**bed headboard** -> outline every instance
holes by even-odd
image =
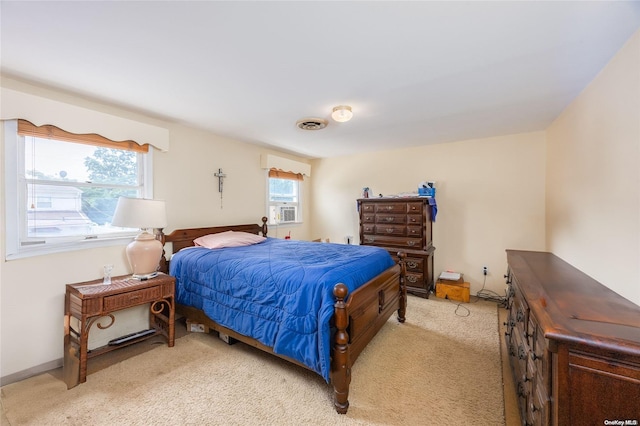
[[[261,217],[262,225],[252,224],[234,225],[199,228],[177,229],[169,234],[165,234],[161,233],[163,243],[171,242],[173,247],[172,252],[174,253],[185,247],[194,246],[193,240],[201,236],[228,231],[245,232],[258,235],[261,234],[266,238],[268,230],[267,225],[268,217]],[[168,272],[168,263],[161,261],[160,270],[166,273]],[[164,252],[162,260],[164,259]]]

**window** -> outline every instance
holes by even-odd
[[[113,227],[111,221],[119,196],[151,198],[150,176],[151,156],[147,146],[142,147],[132,141],[114,142],[97,135],[74,135],[52,126],[37,127],[23,120],[5,122],[6,200],[7,259],[47,253],[85,248],[89,245],[99,245],[118,237],[131,237],[137,230]]]
[[[274,169],[270,169],[268,173],[268,210],[269,224],[275,225],[289,223],[301,223],[301,185],[303,182],[303,175]]]

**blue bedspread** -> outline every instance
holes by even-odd
[[[173,255],[170,264],[170,274],[176,278],[176,302],[197,308],[217,323],[256,340],[265,345],[273,348],[274,352],[297,360],[322,376],[329,382],[330,362],[330,320],[334,311],[333,287],[338,283],[345,283],[350,293],[394,264],[393,260],[386,250],[376,247],[307,242],[269,238],[263,242],[255,245],[214,250],[198,247],[184,249]]]

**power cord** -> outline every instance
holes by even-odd
[[[499,304],[505,308],[507,304],[506,296],[501,296],[495,292],[491,290],[485,290],[486,282],[486,274],[483,280],[483,284],[481,289],[476,293],[476,299],[471,303],[477,303],[477,301],[481,299],[494,302]]]
[[[456,304],[456,308],[454,311],[454,315],[462,317],[466,317],[470,316],[471,312],[466,306],[463,306],[462,302],[454,302],[445,295],[445,298],[451,303]],[[462,309],[467,312],[463,314],[461,314],[457,312],[461,309]]]

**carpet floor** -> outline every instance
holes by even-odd
[[[332,404],[332,388],[319,376],[241,343],[229,346],[217,338],[215,334],[192,333],[178,339],[174,348],[161,345],[89,375],[86,382],[68,391],[59,373],[45,373],[1,388],[1,398],[5,422],[12,426],[27,425],[320,425],[505,425],[504,402],[497,308],[495,303],[484,301],[459,305],[450,301],[433,297],[429,300],[409,296],[406,323],[399,324],[394,315],[362,353],[353,367],[349,400],[351,405],[346,415],[336,414]]]

